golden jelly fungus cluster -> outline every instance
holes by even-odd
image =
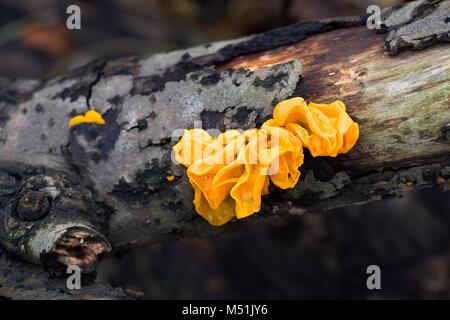
[[[189,180],[195,191],[194,204],[197,212],[212,225],[221,226],[235,217],[241,219],[259,211],[261,206],[261,196],[267,194],[270,181],[281,189],[294,188],[300,176],[299,168],[303,163],[303,147],[308,148],[313,156],[330,156],[335,157],[340,153],[346,153],[354,146],[359,136],[359,127],[348,115],[344,104],[340,101],[327,104],[306,103],[303,98],[297,97],[280,102],[274,109],[273,118],[265,122],[260,129],[252,129],[241,132],[237,130],[228,130],[215,138],[202,129],[185,130],[181,139],[173,148],[176,160],[186,167]]]
[[[69,127],[71,127],[84,123],[94,123],[99,125],[103,125],[106,124],[106,123],[101,114],[94,110],[89,110],[83,115],[78,115],[73,117],[69,122]]]

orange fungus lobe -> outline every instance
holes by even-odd
[[[312,156],[328,156],[335,157],[339,154],[346,153],[355,145],[359,136],[359,126],[348,116],[344,103],[340,101],[327,104],[306,103],[303,98],[295,97],[278,103],[274,109],[273,118],[266,121],[260,129],[252,129],[241,132],[237,130],[229,130],[214,138],[202,129],[186,129],[180,141],[173,148],[175,159],[187,168],[187,175],[195,193],[193,202],[197,212],[212,225],[221,226],[234,218],[241,219],[261,210],[261,197],[268,194],[270,182],[282,189],[294,188],[300,176],[299,168],[303,163],[303,148],[308,148]]]

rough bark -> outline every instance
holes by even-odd
[[[32,265],[3,251],[0,251],[0,299],[40,300],[61,299],[130,299],[136,297],[119,288],[115,289],[105,284],[98,284],[94,283],[92,278],[84,282],[80,290],[69,290],[66,284],[66,278],[57,273],[50,273],[42,269],[42,266]]]
[[[273,220],[284,216],[325,210],[399,196],[405,192],[432,185],[449,186],[450,172],[450,45],[437,45],[422,51],[413,51],[448,40],[449,24],[446,17],[450,1],[418,1],[403,7],[384,11],[386,35],[373,32],[364,26],[365,18],[349,18],[301,23],[243,39],[224,42],[139,59],[135,57],[106,62],[97,61],[66,75],[46,81],[2,80],[0,94],[0,194],[1,242],[10,250],[31,261],[51,266],[58,262],[81,265],[87,272],[93,270],[98,255],[113,249],[190,237],[199,237],[247,227],[262,220]],[[203,128],[229,129],[258,127],[271,113],[276,102],[292,96],[300,96],[318,102],[329,102],[339,98],[346,103],[350,115],[360,124],[361,136],[357,146],[348,154],[334,158],[306,158],[299,184],[292,190],[274,190],[264,199],[261,212],[250,218],[233,222],[221,228],[211,227],[195,213],[192,204],[193,193],[182,168],[171,160],[171,148],[177,134],[201,121]],[[103,126],[85,124],[69,129],[67,124],[72,115],[85,113],[91,107],[103,114],[107,124]],[[170,175],[176,176],[171,183],[165,178]]]

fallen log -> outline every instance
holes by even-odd
[[[450,25],[447,21],[450,1],[417,1],[398,8],[384,10],[382,30],[389,34],[377,33],[365,26],[366,16],[300,23],[255,36],[142,58],[132,57],[109,61],[95,61],[66,75],[43,81],[2,79],[0,93],[0,240],[6,249],[30,261],[50,267],[60,264],[80,266],[86,272],[94,271],[98,256],[111,250],[178,239],[218,234],[291,215],[322,211],[400,196],[406,192],[429,186],[450,186],[450,47],[447,43]],[[275,103],[292,96],[301,96],[308,100],[326,103],[339,99],[344,101],[352,118],[359,123],[361,135],[356,147],[348,154],[334,158],[306,158],[299,184],[292,190],[275,190],[263,199],[262,211],[251,218],[232,222],[221,228],[212,227],[195,213],[192,203],[193,193],[182,167],[172,161],[171,148],[185,128],[192,128],[200,122],[205,129],[246,129],[260,126],[271,114]],[[82,114],[91,109],[98,110],[106,121],[106,125],[83,124],[69,129],[68,122],[75,115]],[[7,294],[0,286],[0,296]]]

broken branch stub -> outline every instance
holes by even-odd
[[[111,246],[101,232],[104,216],[104,210],[96,204],[91,193],[86,189],[75,186],[66,178],[59,175],[41,175],[29,176],[22,181],[18,181],[11,175],[9,181],[16,189],[6,197],[2,197],[1,202],[3,208],[0,212],[1,225],[0,240],[8,249],[19,254],[34,263],[41,263],[47,267],[56,267],[58,262],[67,265],[77,265],[85,272],[93,271],[100,255],[111,250]]]

